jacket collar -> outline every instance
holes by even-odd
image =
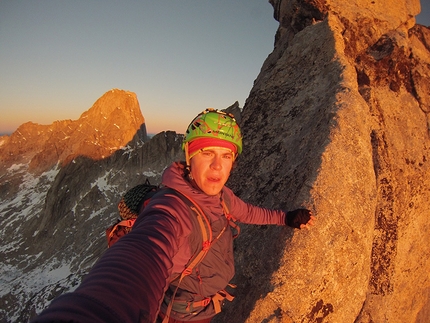
[[[192,184],[186,177],[185,172],[185,162],[174,162],[165,170],[162,176],[162,183],[163,185],[174,189],[185,194],[195,200],[199,205],[207,207],[219,207],[220,203],[220,196],[210,196],[201,191],[197,186]]]

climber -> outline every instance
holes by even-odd
[[[119,240],[103,254],[77,289],[54,300],[32,323],[53,322],[129,323],[142,322],[187,322],[202,323],[209,322],[221,310],[223,302],[233,298],[227,288],[234,274],[233,245],[233,231],[229,225],[235,221],[251,224],[287,225],[299,229],[310,228],[316,219],[309,210],[303,208],[294,211],[272,210],[255,206],[244,202],[225,186],[237,156],[242,153],[242,140],[240,128],[232,115],[218,110],[206,109],[191,122],[186,132],[183,143],[185,162],[175,162],[163,172],[162,184],[172,190],[157,193],[141,211],[131,231]],[[212,239],[202,245],[200,229],[196,229],[189,206],[179,194],[188,197],[204,214],[210,224]],[[185,268],[190,268],[189,263],[200,247],[207,253],[182,277]]]

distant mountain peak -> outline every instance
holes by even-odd
[[[83,113],[78,120],[66,120],[56,121],[49,125],[44,125],[28,122],[20,126],[0,147],[0,164],[7,167],[15,163],[30,163],[30,169],[34,171],[44,171],[59,163],[65,163],[69,162],[78,156],[84,156],[94,159],[101,159],[110,155],[115,151],[125,146],[131,141],[138,131],[146,131],[144,124],[145,122],[135,93],[117,89],[112,89],[100,97],[91,108]]]
[[[90,117],[95,119],[104,118],[106,121],[106,117],[110,115],[116,111],[114,110],[126,110],[132,112],[136,106],[140,107],[139,106],[136,94],[133,92],[117,89],[112,89],[108,91],[97,100],[90,109],[82,113],[79,119],[84,119]],[[103,123],[105,120],[99,120]]]

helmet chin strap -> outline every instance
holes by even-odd
[[[188,148],[189,144],[187,141],[184,146],[184,150],[185,156],[186,166],[189,171],[190,171],[190,160]]]
[[[201,190],[195,181],[192,175],[191,170],[191,166],[188,148],[189,143],[187,141],[184,146],[184,150],[186,162],[186,177],[191,184],[191,185],[200,190]]]
[[[185,170],[186,172],[186,177],[193,187],[197,188],[197,189],[201,190],[195,181],[192,175],[191,170],[191,166],[189,154],[188,149],[188,141],[184,146],[184,150],[186,162]]]

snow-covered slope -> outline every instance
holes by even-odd
[[[57,165],[48,171],[38,174],[30,173],[28,164],[12,164],[0,178],[0,235],[1,239],[0,284],[0,322],[25,322],[48,305],[51,300],[62,293],[73,290],[107,247],[104,230],[118,218],[117,204],[126,190],[148,179],[158,185],[163,169],[174,160],[183,158],[180,146],[182,137],[173,132],[159,133],[148,142],[125,147],[107,158],[101,160],[79,157],[66,165]],[[147,151],[156,152],[158,159],[148,155]]]

